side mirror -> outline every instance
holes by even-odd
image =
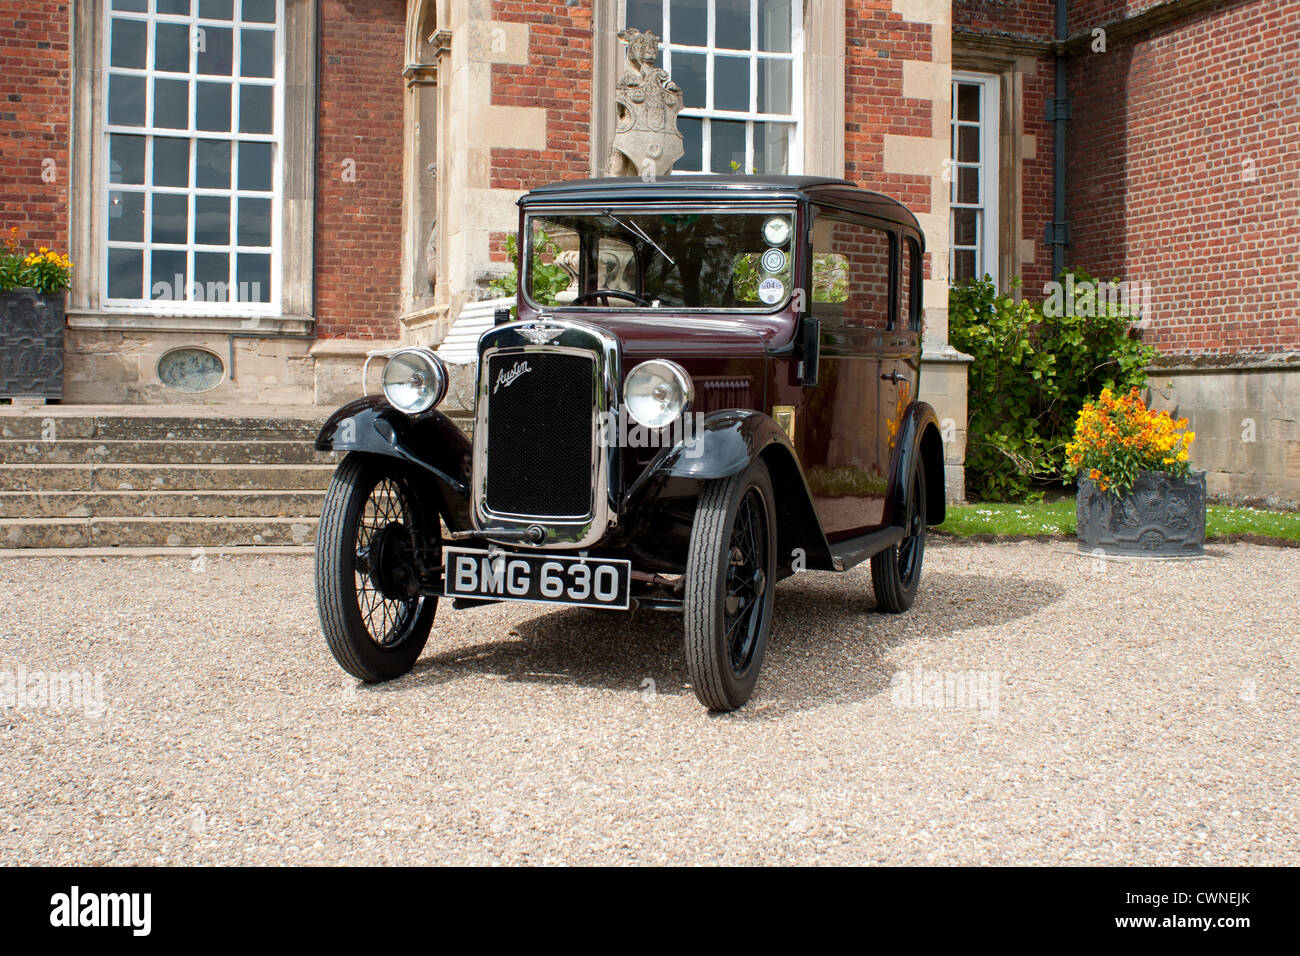
[[[820,354],[820,321],[810,315],[805,315],[801,320],[799,340],[800,350],[800,360],[798,368],[800,382],[804,387],[817,386]]]

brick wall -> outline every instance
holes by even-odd
[[[405,3],[401,0],[324,0],[321,6],[322,24],[316,219],[316,286],[318,333],[320,338],[397,338],[399,334],[402,222],[404,55]]]
[[[1067,177],[1072,241],[1067,258],[1099,276],[1152,282],[1155,318],[1146,340],[1171,354],[1269,352],[1300,348],[1297,268],[1300,264],[1300,108],[1294,80],[1300,73],[1300,5],[1288,0],[1255,0],[1205,11],[1164,27],[1109,44],[1107,54],[1085,54],[1072,61],[1070,80],[1074,103]]]
[[[1033,247],[1033,262],[1022,262],[1020,272],[1025,292],[1033,298],[1040,293],[1044,284],[1052,279],[1052,250],[1045,240],[1047,224],[1052,220],[1054,197],[1054,152],[1053,125],[1047,121],[1047,104],[1055,94],[1055,60],[1049,56],[1040,58],[1036,74],[1024,76],[1022,100],[1022,129],[1025,134],[1035,137],[1035,156],[1023,160],[1021,174],[1021,207],[1022,217],[1020,238]]]
[[[1071,34],[1086,32],[1110,22],[1141,13],[1156,7],[1179,3],[1181,0],[1070,0],[1067,21]]]
[[[528,24],[528,64],[493,63],[491,101],[495,105],[547,109],[547,149],[492,148],[490,155],[490,186],[522,192],[550,182],[590,176],[591,81],[593,64],[591,4],[572,4],[557,0],[494,0],[491,13],[494,20]],[[492,234],[493,261],[507,261],[503,232]]]
[[[930,212],[932,170],[918,170],[915,175],[884,172],[884,138],[887,134],[923,137],[930,136],[934,124],[931,101],[903,98],[903,60],[930,60],[932,55],[931,25],[904,22],[901,14],[894,12],[888,0],[847,0],[846,5],[845,165],[846,178],[866,188],[882,192],[904,203],[915,215]]]
[[[1055,13],[1053,0],[954,0],[952,10],[954,30],[971,29],[990,34],[1045,39],[1051,39],[1054,34]],[[1079,0],[1071,0],[1072,6]]]
[[[0,0],[0,96],[0,224],[7,239],[10,226],[18,226],[21,246],[44,245],[61,252],[68,251],[67,214],[71,80],[69,61],[70,15],[67,3],[42,3],[29,0]]]

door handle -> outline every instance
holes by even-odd
[[[905,375],[899,375],[896,369],[887,374],[882,374],[880,378],[891,382],[896,385],[901,381],[910,382],[910,378]]]

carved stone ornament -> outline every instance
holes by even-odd
[[[610,176],[640,176],[647,179],[667,175],[676,161],[684,154],[683,140],[677,125],[678,115],[683,105],[683,93],[665,70],[656,67],[659,48],[658,38],[653,32],[628,29],[617,34],[627,45],[627,69],[617,86],[615,96],[617,119],[606,172]]]

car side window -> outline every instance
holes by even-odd
[[[892,317],[890,271],[893,236],[883,229],[822,213],[815,222],[813,229],[813,264],[812,299],[815,306],[814,312],[825,325],[884,330],[890,327]]]
[[[903,252],[900,265],[901,271],[900,287],[902,300],[899,315],[909,331],[921,331],[921,289],[922,271],[919,244],[911,237],[904,239]]]

